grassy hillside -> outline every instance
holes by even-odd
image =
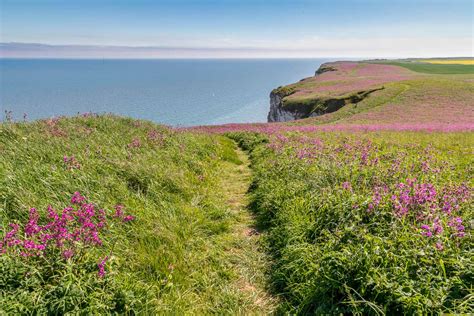
[[[434,63],[416,62],[403,62],[392,61],[388,62],[384,62],[384,64],[393,65],[403,67],[411,70],[417,72],[431,74],[474,74],[474,65],[468,64]]]
[[[318,74],[317,76],[306,78],[296,83],[275,89],[274,92],[280,94],[283,98],[283,106],[286,108],[291,108],[313,104],[316,106],[323,101],[333,99],[345,99],[363,91],[367,91],[382,87],[386,83],[411,79],[416,75],[402,68],[388,65],[374,64],[351,62],[336,62],[323,65],[322,68],[328,68],[331,70]]]
[[[441,123],[445,124],[464,123],[472,123],[474,119],[473,113],[474,101],[472,94],[474,87],[474,65],[466,64],[442,64],[417,61],[371,61],[367,62],[340,62],[324,64],[321,69],[331,69],[293,84],[273,90],[282,97],[282,107],[285,111],[304,113],[305,117],[319,115],[309,121],[300,121],[296,124],[325,124],[329,123],[348,124],[388,124],[414,122],[419,123]]]
[[[235,227],[242,224],[242,219],[219,189],[227,179],[224,174],[234,174],[242,163],[236,153],[234,143],[225,137],[178,132],[146,122],[109,116],[88,116],[55,119],[30,123],[5,123],[0,126],[0,272],[0,314],[52,314],[77,313],[94,314],[115,313],[226,314],[265,312],[269,310],[256,288],[243,291],[244,281],[253,285],[263,278],[256,267],[264,263],[244,234],[235,234]]]
[[[418,73],[399,66],[365,63],[341,62],[330,64],[322,74],[276,90],[288,106],[319,106],[321,100],[342,99],[350,101],[337,111],[299,121],[271,124],[234,124],[173,129],[148,122],[108,115],[86,115],[19,123],[7,121],[0,124],[0,314],[294,314],[384,314],[473,313],[474,260],[472,256],[474,144],[473,74],[446,75]],[[371,91],[355,103],[353,97]]]
[[[455,77],[436,76],[420,79],[414,79],[384,84],[384,89],[373,93],[367,98],[355,104],[348,104],[336,112],[330,113],[317,117],[290,123],[299,125],[308,124],[357,124],[361,125],[382,124],[393,127],[397,124],[410,124],[415,125],[428,124],[452,126],[473,124],[474,118],[472,92],[474,88],[474,82],[464,77]]]
[[[435,64],[448,64],[469,65],[474,65],[474,58],[464,57],[465,58],[462,57],[458,58],[443,58],[423,59],[419,60],[419,62]]]
[[[263,137],[246,131],[228,134],[250,150],[254,171],[254,190],[252,194],[252,203],[262,225],[267,231],[267,244],[275,262],[271,273],[274,290],[285,298],[279,312],[294,314],[385,314],[472,313],[472,293],[474,261],[470,254],[472,250],[472,219],[474,206],[472,197],[473,179],[473,158],[469,154],[474,144],[473,133],[425,133],[403,132],[357,133],[302,133],[298,132],[269,134],[268,143],[259,141]]]

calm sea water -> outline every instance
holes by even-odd
[[[22,60],[0,59],[0,105],[2,117],[5,110],[11,110],[15,119],[21,119],[26,112],[28,119],[44,118],[62,115],[72,115],[91,111],[97,113],[110,112],[172,125],[184,126],[206,124],[219,124],[233,122],[265,122],[269,107],[269,93],[273,88],[300,80],[304,77],[312,76],[319,65],[327,60],[316,59],[248,60]]]

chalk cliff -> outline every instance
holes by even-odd
[[[268,122],[283,122],[317,116],[336,111],[348,104],[354,104],[359,102],[375,91],[383,89],[382,85],[358,88],[357,84],[354,88],[344,89],[340,88],[347,84],[347,80],[346,73],[342,69],[344,63],[329,63],[321,65],[315,73],[315,77],[306,78],[297,83],[286,86],[276,88],[270,94],[270,110],[267,118]],[[339,77],[327,79],[329,72],[338,72]],[[326,78],[321,77],[326,76]]]

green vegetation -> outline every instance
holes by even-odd
[[[372,92],[369,96],[357,102],[347,104],[335,112],[321,116],[295,121],[288,124],[303,125],[307,124],[350,123],[362,124],[375,123],[396,123],[400,122],[411,123],[450,122],[452,123],[468,122],[472,120],[469,115],[472,105],[468,103],[471,92],[474,88],[474,83],[463,76],[430,76],[419,79],[414,79],[384,84],[384,89]],[[306,103],[303,101],[300,106],[304,107]],[[299,101],[295,101],[295,108]]]
[[[8,119],[0,127],[0,314],[287,314],[386,314],[473,313],[474,260],[472,256],[474,144],[472,102],[473,76],[469,74],[447,75],[420,75],[398,67],[341,61],[327,66],[322,74],[273,91],[283,97],[284,106],[331,113],[287,124],[234,124],[183,129],[175,129],[117,116],[87,114],[71,118],[60,118],[15,124]],[[431,67],[458,65],[426,64]]]
[[[293,85],[289,85],[287,86],[281,86],[273,90],[272,93],[276,94],[282,98],[283,98],[290,95],[295,92],[295,88]]]
[[[323,124],[342,122],[346,119],[349,121],[357,114],[372,111],[379,107],[399,102],[402,94],[412,87],[412,86],[405,82],[401,83],[398,82],[385,85],[384,89],[376,91],[370,94],[370,97],[366,98],[355,104],[347,104],[336,111],[322,116],[311,118],[288,123],[290,124],[301,125],[310,123],[318,125]]]
[[[327,114],[335,112],[339,112],[340,109],[348,107],[347,105],[355,105],[359,102],[367,98],[370,94],[384,89],[384,87],[380,87],[368,90],[348,93],[337,97],[327,97],[319,95],[317,93],[289,98],[285,98],[283,101],[283,107],[287,110],[300,112],[305,114],[305,118],[312,114]]]
[[[271,311],[272,301],[263,295],[263,270],[268,261],[256,249],[258,242],[241,233],[236,234],[235,227],[245,228],[253,219],[245,216],[245,208],[232,204],[219,188],[228,184],[229,176],[246,166],[236,152],[234,143],[225,137],[178,132],[147,122],[109,116],[92,117],[88,116],[26,123],[5,123],[0,126],[0,218],[3,236],[10,230],[9,223],[25,224],[30,208],[35,207],[41,216],[41,222],[45,225],[48,205],[60,210],[70,205],[71,194],[78,191],[90,202],[110,212],[120,203],[126,213],[136,218],[122,225],[112,217],[100,235],[103,245],[95,247],[75,243],[74,255],[70,258],[52,248],[40,256],[21,257],[12,245],[0,258],[0,313],[17,314],[83,314],[124,313],[217,314],[262,313]],[[234,189],[241,193],[246,191],[248,172],[242,177],[233,177],[235,187],[225,194],[232,196]],[[105,276],[100,277],[98,266],[106,255]]]
[[[386,61],[382,62],[376,62],[385,64],[398,66],[406,68],[416,72],[422,73],[433,74],[474,74],[474,65],[452,64],[441,64],[427,63],[412,61]]]
[[[253,141],[257,134],[246,132],[237,132],[228,135],[241,143],[256,144],[250,151],[254,175],[252,204],[261,224],[267,231],[266,242],[275,261],[271,274],[274,291],[284,296],[279,312],[302,314],[385,314],[472,313],[472,292],[474,264],[469,223],[473,215],[474,206],[472,198],[473,160],[469,153],[474,143],[473,133],[426,133],[404,132],[352,133],[324,133],[306,134],[295,132],[270,137],[268,145]]]
[[[334,70],[273,90],[282,96],[281,109],[296,117],[303,118],[313,117],[309,119],[290,123],[299,125],[336,123],[341,124],[400,124],[404,123],[417,124],[428,124],[432,123],[441,124],[469,124],[473,121],[472,112],[472,93],[474,86],[474,65],[422,63],[417,61],[377,61],[359,63],[349,62],[339,62],[320,66],[324,69],[330,65]],[[398,66],[408,65],[410,67],[422,67],[428,74],[421,75],[393,65]],[[459,68],[459,72],[441,71],[445,67],[449,69]]]

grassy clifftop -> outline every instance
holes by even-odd
[[[337,122],[359,124],[364,120],[369,123],[384,122],[386,118],[390,118],[392,124],[394,114],[398,116],[397,122],[405,122],[416,117],[424,117],[430,112],[430,122],[456,121],[473,122],[471,109],[474,104],[472,100],[472,89],[474,89],[474,66],[470,64],[450,64],[428,63],[429,60],[424,62],[404,61],[338,62],[325,64],[316,72],[316,76],[304,79],[296,83],[273,90],[281,99],[281,109],[290,113],[302,113],[298,117],[320,116],[311,121],[316,124]],[[377,113],[384,112],[383,117]],[[365,113],[360,115],[352,116],[360,113]]]
[[[446,58],[444,59],[417,59],[395,60],[391,60],[373,61],[373,63],[378,63],[399,66],[409,69],[416,72],[432,74],[474,74],[474,58]]]
[[[343,100],[342,108],[331,113],[289,123],[273,124],[235,124],[178,129],[111,115],[91,115],[18,123],[7,121],[0,124],[0,314],[272,314],[382,314],[473,313],[472,296],[474,263],[472,255],[473,203],[473,74],[441,75],[417,73],[401,66],[343,62],[324,65],[317,76],[277,90],[286,102],[306,102],[312,107],[314,100]]]

